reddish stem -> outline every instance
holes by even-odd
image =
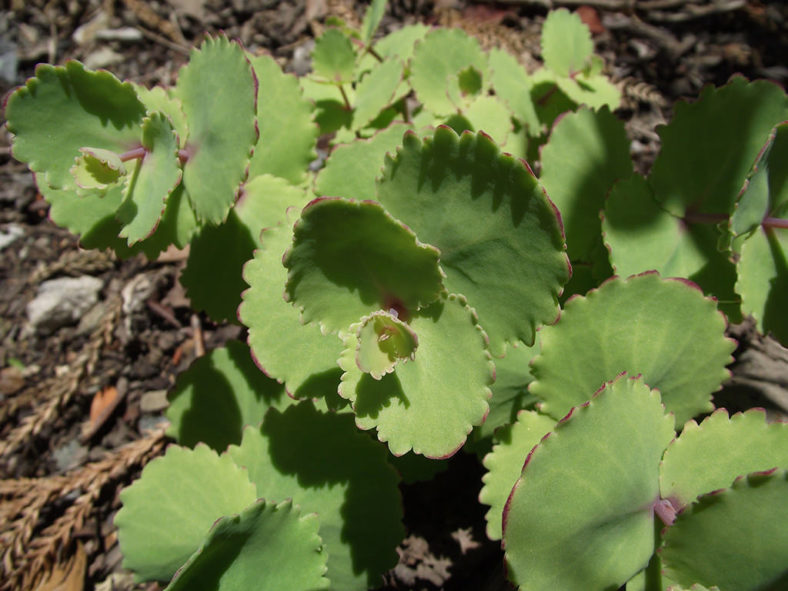
[[[139,147],[128,151],[120,155],[120,160],[124,162],[137,159],[144,157],[147,151],[144,147]]]
[[[726,221],[730,218],[724,214],[689,212],[682,219],[689,224],[714,224]],[[765,227],[780,228],[788,229],[788,219],[769,217],[765,217],[762,221],[761,225]]]

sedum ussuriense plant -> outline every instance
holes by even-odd
[[[398,562],[396,548],[405,535],[399,482],[413,477],[407,457],[427,466],[464,448],[479,456],[486,469],[479,501],[487,508],[487,536],[502,543],[510,581],[523,590],[778,590],[788,584],[788,428],[756,409],[732,415],[713,404],[737,345],[725,335],[726,325],[752,315],[760,331],[788,344],[788,228],[788,96],[775,84],[738,78],[675,106],[673,121],[660,129],[661,152],[647,177],[634,173],[623,123],[613,115],[619,99],[579,17],[559,9],[543,25],[543,68],[531,73],[501,49],[487,52],[462,30],[408,26],[382,37],[376,34],[385,3],[374,0],[359,31],[338,23],[316,40],[309,76],[286,75],[269,55],[253,55],[226,37],[209,37],[194,50],[172,88],[144,88],[74,62],[38,66],[35,76],[9,96],[5,112],[16,158],[30,165],[54,222],[79,235],[83,246],[154,258],[171,244],[191,249],[181,280],[194,306],[216,321],[241,322],[249,337],[209,352],[180,376],[170,396],[168,434],[176,441],[121,494],[123,506],[116,519],[125,565],[141,580],[162,581],[170,589],[369,590]],[[315,149],[320,136],[330,148],[324,163]]]

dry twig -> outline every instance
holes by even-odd
[[[33,589],[41,575],[47,572],[72,538],[74,532],[83,528],[95,509],[96,502],[107,485],[121,481],[132,471],[142,466],[161,451],[165,442],[164,429],[159,429],[140,439],[125,446],[107,458],[87,465],[67,475],[33,479],[0,480],[0,545],[3,549],[0,583],[0,591],[10,591],[16,589]],[[43,509],[73,493],[80,494],[60,517],[39,531]]]

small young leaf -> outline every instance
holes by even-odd
[[[292,219],[277,226],[266,230],[261,237],[262,246],[254,252],[254,258],[243,267],[243,279],[251,287],[241,294],[243,300],[238,310],[239,320],[249,328],[249,345],[258,364],[267,375],[285,384],[288,393],[297,397],[313,397],[325,395],[326,391],[335,393],[341,372],[335,364],[343,349],[341,340],[332,335],[324,336],[317,325],[305,325],[301,323],[299,311],[283,299],[283,292],[288,272],[282,264],[282,257],[292,241]]]
[[[139,146],[142,120],[145,115],[145,107],[138,99],[132,84],[122,83],[107,71],[93,72],[85,69],[81,62],[69,61],[62,67],[39,65],[36,69],[36,76],[14,92],[7,101],[5,113],[12,139],[12,153],[17,160],[27,163],[32,171],[40,174],[39,183],[55,189],[73,189],[76,185],[69,171],[80,154],[80,148],[106,149],[121,154]]]
[[[392,307],[408,316],[437,299],[442,291],[442,273],[438,264],[439,252],[434,247],[422,244],[410,230],[387,213],[379,203],[370,201],[359,202],[335,198],[322,198],[312,201],[304,210],[295,226],[293,245],[282,262],[289,271],[285,289],[287,298],[302,310],[304,323],[317,321],[327,333],[346,328],[363,316],[380,309],[387,310]]]
[[[316,41],[312,56],[312,64],[314,75],[336,84],[342,84],[352,82],[356,56],[350,39],[338,29],[327,29]]]
[[[417,335],[413,332],[407,324],[398,319],[396,315],[390,312],[378,311],[364,318],[359,325],[356,336],[358,340],[356,363],[360,370],[371,375],[375,379],[380,379],[385,375],[392,372],[396,364],[401,360],[414,359],[418,343]]]
[[[379,115],[382,110],[391,104],[396,96],[396,92],[402,80],[404,66],[397,58],[387,60],[373,68],[356,86],[356,97],[352,128],[357,129],[363,128],[372,120]]]
[[[494,47],[490,52],[488,57],[490,66],[491,84],[496,94],[509,108],[515,117],[521,121],[528,129],[531,135],[537,135],[540,130],[540,122],[537,116],[534,103],[531,98],[532,83],[524,67],[510,53]]]
[[[180,100],[172,96],[172,92],[158,86],[151,89],[148,89],[140,85],[135,85],[135,89],[140,100],[145,106],[148,113],[160,112],[164,114],[169,120],[179,139],[179,148],[184,148],[186,144],[188,136],[188,129],[182,103]]]
[[[556,421],[550,417],[531,411],[521,411],[511,429],[506,435],[506,439],[494,445],[492,452],[486,455],[482,463],[488,471],[482,478],[484,485],[479,495],[479,502],[491,506],[485,516],[487,522],[486,533],[491,540],[500,540],[502,536],[502,520],[505,505],[514,486],[520,476],[525,461],[533,447],[539,443],[543,437],[555,427]]]
[[[304,182],[309,165],[316,157],[315,148],[319,129],[313,120],[313,105],[303,97],[297,77],[283,73],[280,67],[270,55],[249,57],[258,81],[257,96],[257,124],[260,136],[249,164],[249,178],[253,179],[262,174],[270,174],[281,177],[296,185]]]
[[[379,441],[387,442],[393,455],[401,455],[411,450],[431,458],[449,457],[460,448],[474,425],[479,425],[487,414],[493,367],[485,347],[484,333],[480,329],[472,312],[462,298],[452,295],[413,315],[409,323],[410,328],[418,337],[418,348],[415,359],[397,364],[394,371],[378,380],[359,369],[356,360],[358,345],[356,334],[351,331],[343,335],[345,350],[338,363],[344,372],[339,394],[352,403],[357,426],[362,429],[376,428]]]
[[[315,184],[315,192],[321,196],[333,196],[361,200],[374,198],[376,194],[376,179],[381,175],[384,163],[384,158],[387,153],[393,153],[402,142],[403,134],[411,127],[406,124],[395,124],[377,133],[368,140],[360,140],[344,145],[337,146],[330,155],[324,168],[318,173]]]
[[[246,174],[252,149],[257,140],[257,130],[255,124],[255,111],[256,83],[252,68],[240,46],[222,37],[206,39],[199,49],[193,50],[188,64],[180,70],[174,94],[182,102],[189,130],[189,136],[186,148],[188,159],[184,165],[183,180],[198,219],[213,224],[223,223],[236,197],[236,193]]]
[[[571,77],[575,75],[586,67],[593,52],[593,45],[588,27],[584,24],[576,13],[571,13],[565,9],[558,9],[550,12],[544,22],[541,42],[543,59],[546,67],[562,77]]]
[[[715,585],[726,591],[775,590],[784,589],[788,581],[788,532],[784,526],[788,521],[788,483],[786,470],[775,470],[768,473],[757,473],[736,480],[730,488],[705,495],[678,516],[675,522],[664,534],[664,546],[661,551],[665,574],[671,579],[686,587],[696,582],[708,587]]]
[[[294,402],[285,394],[283,386],[264,375],[254,363],[247,345],[238,341],[229,341],[224,347],[213,350],[209,354],[199,358],[184,372],[178,375],[173,391],[169,395],[170,405],[165,413],[170,423],[166,433],[182,445],[192,447],[201,442],[221,453],[231,444],[240,444],[244,427],[248,425],[257,426],[262,420],[267,409],[273,407],[281,410]]]
[[[441,266],[446,274],[445,285],[449,293],[463,294],[478,314],[480,324],[489,336],[492,355],[503,356],[507,340],[533,343],[536,325],[554,321],[558,313],[557,296],[570,274],[558,219],[554,209],[528,167],[521,161],[501,153],[499,147],[487,135],[466,133],[459,137],[448,127],[439,127],[432,138],[422,141],[414,134],[406,134],[402,147],[393,158],[387,157],[385,170],[378,187],[378,198],[388,212],[414,230],[419,239],[438,248],[441,253]]]
[[[320,518],[320,531],[328,556],[328,572],[334,589],[362,591],[379,584],[381,574],[396,564],[396,548],[403,536],[401,498],[397,487],[399,479],[388,463],[385,449],[357,430],[350,415],[318,412],[310,402],[302,402],[281,412],[274,409],[269,410],[260,428],[246,428],[240,447],[232,446],[228,452],[237,464],[244,467],[257,487],[257,496],[272,500],[290,498],[306,512],[317,512]]]
[[[98,148],[83,147],[79,149],[81,154],[76,160],[70,171],[77,186],[83,189],[96,189],[103,190],[123,179],[126,173],[126,169],[118,154],[110,150]]]
[[[154,113],[144,120],[142,126],[142,146],[145,152],[136,162],[127,184],[124,200],[117,212],[118,219],[124,226],[120,233],[120,237],[125,237],[131,245],[151,235],[159,222],[165,208],[165,203],[181,180],[182,174],[178,157],[178,140],[168,119],[162,113]]]
[[[585,105],[590,108],[595,109],[606,107],[610,109],[615,109],[619,107],[621,99],[621,94],[617,87],[605,76],[599,74],[587,75],[582,72],[572,78],[559,77],[555,82],[566,96],[579,105]]]
[[[632,173],[632,161],[629,154],[629,143],[623,123],[605,108],[597,112],[587,108],[581,108],[576,112],[568,114],[560,119],[551,131],[550,139],[541,152],[542,170],[540,180],[561,213],[567,240],[567,247],[570,259],[588,262],[592,261],[595,248],[600,242],[599,212],[604,204],[605,197],[616,180],[629,177]]]
[[[457,77],[463,71],[472,68],[481,74],[483,80],[486,75],[487,67],[486,59],[477,40],[460,29],[432,29],[416,47],[410,64],[411,70],[410,82],[418,97],[427,109],[438,115],[447,115],[456,111],[456,107],[461,95]],[[455,82],[450,86],[449,81]]]
[[[176,187],[167,200],[166,205],[159,224],[153,234],[138,244],[135,248],[141,250],[150,260],[154,260],[158,255],[172,245],[182,249],[189,243],[197,230],[197,221],[182,183]]]
[[[660,390],[667,411],[674,412],[678,426],[699,413],[712,410],[710,396],[730,374],[724,367],[730,362],[735,343],[724,336],[725,321],[712,300],[704,297],[696,286],[684,280],[663,279],[653,272],[624,279],[613,278],[583,297],[572,298],[566,304],[559,322],[540,331],[541,354],[532,361],[532,370],[535,380],[528,389],[544,400],[541,410],[559,419],[572,407],[581,404],[604,383],[624,371],[632,375],[642,374],[647,386]]]
[[[240,512],[257,498],[254,486],[246,475],[227,455],[219,456],[205,445],[199,445],[192,450],[170,445],[164,456],[154,459],[146,465],[140,478],[120,493],[123,506],[115,518],[120,545],[124,556],[124,567],[134,571],[138,581],[147,580],[168,581],[176,571],[199,547],[214,522],[222,516]]]
[[[330,582],[325,578],[327,554],[318,533],[320,522],[316,513],[302,516],[300,510],[288,499],[277,506],[262,499],[257,501],[236,515],[223,517],[214,524],[202,545],[178,572],[165,591],[235,591],[241,589],[285,589],[310,591],[329,588]]]
[[[658,392],[648,389],[642,380],[622,376],[606,385],[587,403],[575,408],[530,453],[505,508],[503,538],[509,572],[514,582],[534,591],[553,591],[557,589],[616,589],[647,565],[654,550],[653,504],[659,497],[658,470],[660,457],[674,434],[673,417],[665,414]]]
[[[462,114],[471,124],[471,131],[480,131],[486,133],[500,145],[504,145],[513,127],[510,114],[506,107],[498,98],[490,96],[478,96],[461,110]]]
[[[386,0],[372,0],[365,13],[361,29],[361,39],[365,45],[369,45],[376,31],[385,12],[386,4]]]
[[[753,472],[788,466],[788,423],[766,423],[764,411],[758,409],[736,414],[729,418],[726,409],[718,409],[699,425],[693,421],[687,422],[680,436],[666,449],[660,470],[661,496],[671,501],[677,510],[693,502],[700,495],[731,486],[736,478]]]

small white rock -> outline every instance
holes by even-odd
[[[24,229],[19,224],[11,224],[0,230],[0,250],[2,250],[8,246],[24,234]]]
[[[78,278],[60,278],[47,281],[40,284],[37,295],[27,306],[27,314],[32,330],[44,333],[50,333],[64,326],[76,323],[98,300],[98,295],[104,283],[99,279],[89,276],[83,276]]]

